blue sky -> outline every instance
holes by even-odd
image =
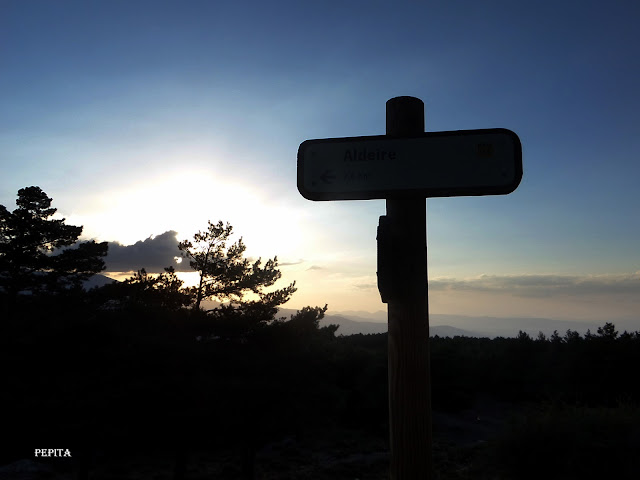
[[[635,317],[640,309],[640,96],[637,85],[640,72],[640,5],[633,1],[449,2],[388,1],[292,2],[35,1],[1,0],[0,9],[0,203],[12,209],[19,187],[40,185],[70,224],[84,225],[84,236],[145,248],[171,230],[181,240],[206,227],[207,220],[229,221],[248,246],[248,255],[265,259],[277,255],[282,264],[283,284],[296,280],[299,289],[287,307],[329,304],[330,310],[384,310],[376,286],[376,226],[385,209],[384,201],[309,202],[296,189],[296,148],[305,139],[384,134],[386,100],[399,95],[419,96],[426,104],[426,131],[505,127],[518,133],[523,146],[524,177],[517,191],[507,196],[428,199],[427,203],[430,293],[430,310],[435,313],[599,319]],[[166,247],[166,265],[173,260]]]

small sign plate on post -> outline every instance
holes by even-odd
[[[297,186],[302,196],[310,200],[355,200],[401,198],[416,198],[508,194],[516,189],[522,179],[522,156],[520,140],[515,133],[507,129],[490,129],[430,132],[412,138],[395,138],[386,135],[309,140],[303,142],[298,149]]]

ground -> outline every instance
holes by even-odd
[[[309,432],[302,438],[286,436],[263,445],[256,453],[256,480],[277,480],[388,479],[389,447],[386,438],[347,429],[332,429],[328,431]],[[479,399],[473,407],[458,413],[433,412],[434,444],[432,449],[438,479],[457,479],[478,478],[475,464],[489,440],[498,435],[514,407],[485,397]],[[143,456],[120,453],[98,452],[89,476],[93,480],[170,480],[175,466],[174,452],[160,452]],[[215,452],[207,451],[196,451],[188,453],[185,479],[190,480],[219,479],[242,479],[240,452],[230,449]],[[72,464],[65,459],[49,459],[42,461],[22,459],[0,468],[0,479],[27,480],[44,478],[52,480],[74,479]]]

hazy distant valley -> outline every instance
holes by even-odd
[[[604,318],[599,321],[560,320],[556,319],[529,317],[504,317],[472,316],[430,313],[430,335],[444,337],[464,336],[481,338],[514,337],[518,335],[519,331],[524,331],[535,338],[540,331],[549,337],[556,329],[561,336],[570,329],[584,335],[589,328],[593,333],[597,327],[608,321],[612,321],[621,332],[625,330],[630,332],[638,329],[633,319],[612,319]],[[321,327],[331,324],[340,325],[336,335],[371,334],[387,332],[387,312],[382,310],[375,312],[349,310],[345,311],[332,311],[330,307],[328,312],[320,322]],[[102,275],[96,275],[86,282],[86,287],[90,288],[112,282],[114,280]],[[296,313],[296,309],[280,308],[278,318],[283,316],[287,318]],[[208,308],[214,308],[218,303],[207,300]]]
[[[589,328],[593,332],[608,319],[598,322],[587,322],[541,318],[506,318],[495,317],[454,315],[431,313],[430,318],[430,336],[450,337],[459,336],[496,338],[497,337],[516,337],[521,330],[536,338],[540,331],[549,337],[556,329],[561,336],[569,329],[584,334]],[[358,311],[332,312],[329,310],[319,324],[323,325],[336,324],[340,326],[336,335],[369,334],[387,332],[387,313],[383,311],[373,313]],[[636,331],[631,321],[613,320],[621,332],[625,330]],[[279,316],[285,315],[289,317],[295,310],[281,309]]]

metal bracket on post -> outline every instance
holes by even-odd
[[[393,244],[391,236],[390,222],[387,216],[380,216],[377,231],[377,277],[378,287],[381,297],[382,303],[388,303],[392,301],[393,293],[393,279],[391,261],[393,249]]]

